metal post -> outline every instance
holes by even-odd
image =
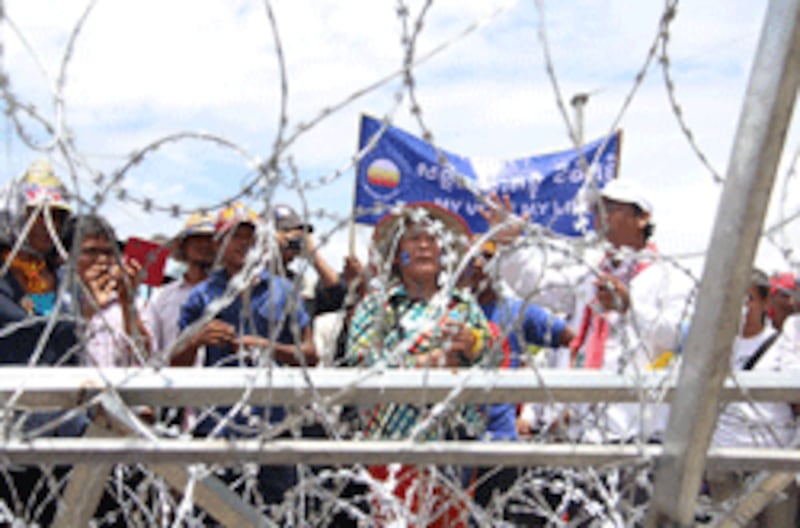
[[[193,502],[204,510],[224,527],[269,527],[276,526],[274,522],[263,516],[257,510],[228,488],[224,482],[212,475],[208,475],[195,482]],[[154,464],[146,466],[166,482],[171,488],[183,495],[187,492],[188,484],[192,477],[188,466],[183,466],[175,464]]]
[[[779,496],[795,479],[795,473],[762,473],[759,477],[756,486],[749,493],[739,500],[735,508],[717,523],[718,528],[736,528],[744,526],[757,515],[769,504],[779,498]],[[788,497],[784,496],[781,500],[794,500],[793,496]]]
[[[54,526],[58,527],[79,526],[88,526],[102,496],[103,488],[114,463],[120,461],[110,459],[100,463],[80,463],[74,468],[62,501],[60,510]],[[213,475],[206,475],[195,482],[193,501],[224,527],[270,527],[275,525],[228,488],[226,484]],[[87,433],[88,438],[115,439],[125,445],[140,434],[139,428],[129,415],[122,402],[105,393],[99,400],[98,408],[102,409]],[[162,462],[148,465],[149,469],[182,495],[186,493],[188,485],[192,477],[189,467]],[[157,438],[138,438],[148,443],[157,441]]]
[[[575,135],[579,145],[583,145],[584,139],[584,106],[588,103],[589,95],[588,93],[578,93],[573,96],[570,101],[570,104],[573,108],[575,113],[574,118]]]
[[[113,463],[108,462],[100,464],[76,464],[71,471],[68,484],[64,492],[57,515],[52,525],[56,528],[65,528],[77,526],[88,526],[102,498],[103,491],[113,468]],[[105,427],[91,423],[85,437],[99,437],[110,438],[116,435]]]
[[[742,303],[776,171],[796,97],[800,64],[800,3],[795,0],[772,0],[769,4],[747,91],[701,283],[696,310],[690,329],[665,439],[663,454],[657,465],[649,526],[691,526],[694,520],[695,503],[706,461],[706,454],[716,422],[720,389],[729,370],[731,346],[736,333]]]

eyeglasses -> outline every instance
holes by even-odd
[[[625,209],[626,206],[631,206],[629,204],[607,200],[603,200],[603,211],[606,215],[610,215],[618,211]],[[594,203],[590,209],[591,215],[598,216],[600,213],[600,204]]]
[[[103,256],[111,258],[114,256],[114,249],[111,247],[87,247],[85,248],[81,248],[80,252],[80,256],[86,258],[92,258],[90,259],[98,258]]]

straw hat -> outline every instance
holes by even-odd
[[[468,245],[471,238],[471,231],[462,217],[434,203],[421,201],[403,205],[399,210],[392,211],[383,216],[375,226],[373,234],[373,244],[383,259],[390,258],[395,249],[396,245],[408,223],[428,223],[435,231],[439,230],[438,237],[443,250],[454,250],[460,258]]]

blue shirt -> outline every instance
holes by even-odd
[[[223,321],[235,327],[238,335],[258,335],[279,343],[290,344],[295,342],[294,335],[309,325],[310,319],[304,308],[300,296],[293,293],[292,284],[285,279],[273,276],[266,270],[260,273],[257,283],[241,294],[216,314],[215,319]],[[223,296],[230,280],[224,270],[216,270],[204,281],[194,287],[182,307],[179,320],[181,331],[201,318],[210,303]],[[204,365],[228,367],[248,365],[249,361],[241,361],[231,345],[219,346],[207,346]],[[260,430],[256,423],[250,428],[246,413],[239,413],[234,418],[233,422],[221,432],[222,436],[231,437],[254,436]],[[281,407],[253,408],[249,414],[256,417],[264,416],[269,409],[269,423],[276,423],[285,419],[285,410]],[[216,423],[216,418],[212,415],[201,421],[197,428],[199,434],[209,434]],[[213,414],[229,412],[227,408],[213,409]]]
[[[216,314],[215,319],[223,321],[235,327],[238,335],[258,335],[281,343],[290,344],[295,342],[292,328],[295,324],[298,332],[310,324],[310,319],[299,296],[294,294],[292,284],[285,279],[273,276],[266,270],[259,275],[259,280],[253,287],[237,297]],[[194,287],[181,309],[180,318],[181,331],[201,318],[209,304],[216,299],[222,297],[227,287],[229,280],[224,270],[216,270],[204,281]],[[205,366],[233,366],[239,364],[232,346],[206,346]],[[245,310],[245,303],[249,303],[249,310]]]
[[[511,353],[509,368],[517,368],[520,364],[521,353],[531,344],[550,347],[557,347],[562,333],[566,327],[566,322],[554,316],[536,304],[526,303],[522,299],[505,298],[496,302],[480,305],[488,319],[498,326],[502,335],[507,336]],[[491,404],[488,415],[487,431],[492,439],[516,440],[516,405],[511,403]]]

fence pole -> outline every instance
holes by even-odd
[[[650,526],[689,526],[693,524],[696,500],[706,461],[706,454],[716,422],[720,389],[729,370],[731,346],[738,328],[743,296],[749,280],[753,260],[796,96],[800,66],[800,17],[800,3],[795,0],[771,0],[768,7],[737,131],[701,282],[695,314],[690,328],[677,387],[672,403],[662,456],[657,463],[653,502],[648,522]]]

